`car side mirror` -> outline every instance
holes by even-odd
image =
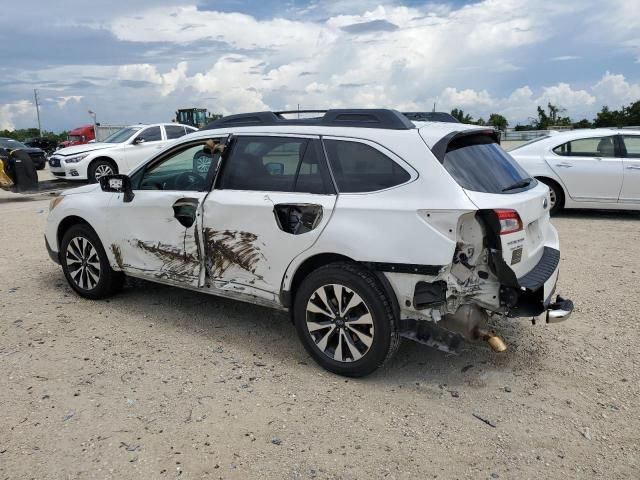
[[[102,191],[113,193],[123,193],[123,201],[127,203],[132,201],[135,195],[132,190],[131,179],[127,175],[119,174],[114,174],[112,175],[106,175],[100,178],[99,180]]]
[[[141,144],[145,142],[145,139],[142,137],[136,137],[133,141],[132,143],[135,145]]]
[[[265,165],[265,167],[269,175],[279,176],[284,174],[284,165],[283,163],[275,162],[270,162]]]

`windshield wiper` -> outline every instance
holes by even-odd
[[[502,192],[504,192],[520,188],[523,188],[529,185],[533,180],[532,178],[528,177],[523,179],[522,179],[507,187],[502,189]]]

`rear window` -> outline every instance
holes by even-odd
[[[484,135],[471,135],[452,141],[444,158],[443,165],[460,186],[468,190],[486,193],[515,193],[532,188],[537,184],[536,180],[531,180],[526,186],[524,181],[530,177],[524,169],[518,165],[516,161],[488,136]],[[523,186],[513,188],[521,181]]]

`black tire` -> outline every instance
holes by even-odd
[[[73,226],[66,231],[62,239],[59,258],[66,278],[69,284],[80,296],[90,299],[99,299],[108,297],[114,294],[124,285],[124,274],[113,270],[110,265],[104,249],[96,233],[86,223]],[[95,254],[86,246],[87,242],[92,247]],[[99,270],[93,266],[99,264]],[[85,272],[78,272],[84,268]]]
[[[558,213],[563,209],[565,200],[564,193],[562,189],[555,181],[545,178],[539,178],[538,180],[548,186],[551,191],[551,196],[552,202],[550,210],[550,214],[554,215]],[[555,199],[555,201],[552,200]]]
[[[117,167],[113,161],[105,159],[100,159],[92,162],[88,169],[88,183],[97,183],[102,175],[109,174],[104,171],[110,171],[110,174],[117,174],[118,172]]]
[[[298,334],[305,348],[317,363],[327,370],[337,374],[352,377],[360,377],[368,375],[380,367],[394,355],[399,347],[401,339],[398,332],[397,321],[393,312],[392,303],[379,281],[372,272],[354,263],[337,262],[318,268],[306,277],[295,294],[294,307],[294,320]],[[334,285],[346,290],[342,297],[341,303],[348,302],[351,294],[359,296],[364,307],[357,306],[344,310],[336,321],[326,315],[308,311],[308,306],[317,301],[317,293],[321,288],[330,295]],[[372,339],[368,347],[357,339],[361,337],[353,332],[353,320],[345,320],[355,308],[364,308],[370,316],[372,325],[367,333]],[[319,323],[331,323],[312,335],[308,322],[314,325],[320,324],[313,321],[319,318],[327,320]],[[356,344],[367,349],[357,360],[351,353]],[[340,356],[351,356],[350,360],[336,361],[336,352],[342,344]],[[324,351],[318,345],[323,344],[322,339],[318,342],[318,338],[325,335],[331,339],[324,342]],[[339,305],[336,294],[331,309],[335,313],[334,307]],[[357,323],[365,316],[360,316],[356,319]],[[331,353],[331,343],[335,344]],[[343,324],[337,325],[338,319]]]

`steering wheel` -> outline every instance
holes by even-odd
[[[197,191],[202,189],[205,187],[206,181],[202,176],[197,173],[193,172],[184,172],[177,176],[174,182],[175,188],[179,190],[188,190]]]

